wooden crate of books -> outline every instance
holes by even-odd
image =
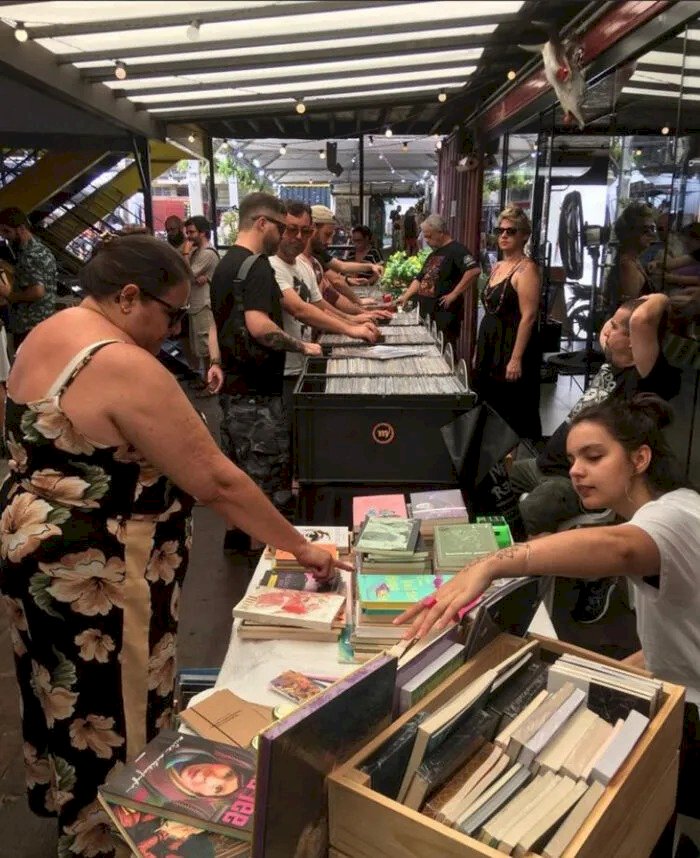
[[[330,854],[358,858],[474,858],[481,856],[500,857],[503,852],[372,790],[369,776],[360,769],[363,763],[420,711],[434,712],[472,682],[527,645],[527,640],[503,634],[489,644],[462,667],[328,778]],[[647,856],[663,830],[674,809],[679,748],[682,730],[684,691],[682,687],[664,683],[658,708],[631,752],[607,786],[601,788],[592,810],[563,853],[562,858],[599,858],[605,856],[640,858]],[[618,662],[562,642],[533,636],[546,660],[568,654],[618,668],[623,667]],[[648,676],[644,671],[625,668],[627,673]],[[526,855],[542,854],[528,851]]]

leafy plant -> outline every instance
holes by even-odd
[[[408,257],[405,251],[397,251],[387,259],[381,284],[389,293],[397,295],[401,294],[421,270],[426,259],[431,253],[431,248],[423,248],[418,254]]]

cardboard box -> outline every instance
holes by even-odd
[[[246,748],[255,736],[274,721],[272,708],[248,702],[238,697],[230,691],[224,689],[215,692],[203,700],[180,713],[181,720],[198,735],[211,740]]]
[[[370,754],[420,709],[434,710],[477,677],[523,646],[527,640],[503,634],[493,641],[411,710],[407,711],[386,730],[328,778],[330,844],[342,857],[359,858],[502,858],[502,853],[377,793],[369,789],[367,777],[357,769]],[[664,683],[665,700],[639,742],[605,791],[591,816],[566,851],[565,858],[622,858],[642,858],[649,854],[673,812],[678,768],[678,750],[682,734],[684,691],[683,687]],[[533,636],[543,649],[557,655],[567,652],[582,655],[592,660],[621,667],[619,662],[559,641]],[[628,672],[646,675],[641,671],[630,667]]]

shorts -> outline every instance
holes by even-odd
[[[0,383],[6,383],[10,369],[10,363],[8,355],[7,340],[7,335],[4,326],[0,326]]]
[[[193,355],[200,358],[209,358],[209,332],[211,325],[215,322],[210,306],[206,306],[201,309],[189,315],[189,333],[191,350]]]
[[[282,396],[249,396],[221,394],[219,398],[222,411],[222,420],[220,429],[222,449],[234,463],[252,479],[281,513],[290,518],[293,514],[293,497],[291,489],[291,414],[284,406]]]

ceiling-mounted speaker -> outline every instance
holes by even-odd
[[[330,172],[335,172],[334,168],[337,166],[337,142],[326,142],[326,163]]]

